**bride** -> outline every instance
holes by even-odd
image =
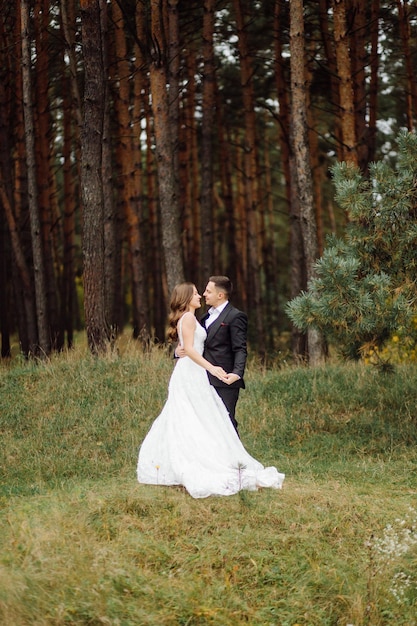
[[[278,472],[275,467],[265,467],[246,451],[230,420],[228,413],[221,399],[209,382],[207,372],[226,382],[228,374],[221,368],[210,363],[202,356],[207,331],[196,321],[195,312],[201,305],[201,297],[193,283],[182,283],[175,287],[171,298],[168,336],[173,341],[178,340],[185,350],[186,357],[178,359],[169,383],[167,400],[160,414],[153,423],[140,448],[137,470],[137,476],[140,483],[158,485],[182,485],[193,498],[203,498],[212,495],[232,495],[243,489],[256,490],[261,487],[281,488],[285,475]]]

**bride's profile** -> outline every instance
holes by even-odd
[[[193,498],[201,498],[213,495],[232,495],[243,489],[256,490],[262,487],[281,488],[285,477],[274,467],[265,467],[247,452],[231,422],[224,404],[208,380],[207,372],[226,382],[228,374],[222,368],[210,363],[202,356],[206,333],[195,317],[195,312],[201,305],[201,297],[194,284],[187,282],[175,286],[171,297],[168,336],[171,341],[178,341],[184,349],[186,357],[178,359],[168,385],[168,397],[160,414],[153,423],[140,448],[137,469],[138,483],[157,485],[182,485]]]

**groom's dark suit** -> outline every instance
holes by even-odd
[[[237,423],[235,417],[235,409],[240,389],[245,387],[243,376],[247,357],[247,315],[234,307],[229,302],[214,322],[207,327],[207,336],[203,356],[211,363],[222,367],[228,373],[234,373],[240,376],[239,380],[229,385],[208,373],[209,379],[226,406],[233,424],[237,431]],[[201,320],[203,327],[210,314],[206,313]]]

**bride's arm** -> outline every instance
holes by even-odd
[[[195,316],[191,313],[186,313],[182,318],[182,331],[183,347],[186,355],[196,363],[221,380],[224,380],[227,374],[221,367],[213,365],[197,352],[193,346],[194,342],[194,335],[197,322]]]

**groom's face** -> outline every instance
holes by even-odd
[[[219,292],[213,282],[209,281],[207,285],[203,294],[206,304],[211,307],[211,306],[216,307],[219,303]]]

